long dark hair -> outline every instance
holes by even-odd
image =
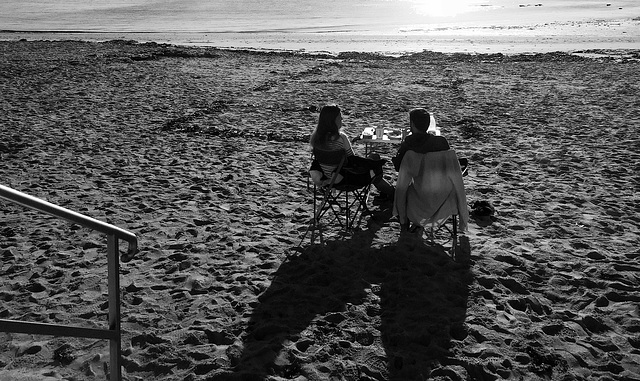
[[[336,105],[326,105],[321,109],[317,126],[310,139],[310,145],[313,147],[322,147],[328,140],[336,140],[339,136],[339,128],[335,121],[337,117],[341,114],[341,109]]]

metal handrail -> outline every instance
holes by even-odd
[[[0,197],[17,204],[49,214],[84,226],[107,235],[112,235],[120,239],[127,241],[129,245],[127,253],[121,257],[122,262],[127,262],[132,259],[137,251],[137,237],[133,233],[115,226],[70,210],[2,185],[0,185]]]
[[[0,198],[76,223],[107,235],[108,287],[109,329],[103,329],[76,327],[32,322],[26,322],[0,319],[0,332],[9,332],[31,334],[106,339],[110,340],[110,363],[109,380],[122,380],[121,367],[120,293],[119,272],[119,258],[124,262],[130,261],[137,251],[138,243],[137,238],[133,233],[117,227],[26,194],[0,184]],[[128,252],[119,256],[118,239],[122,239],[128,242]]]

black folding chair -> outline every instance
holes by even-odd
[[[324,244],[323,230],[325,226],[338,226],[340,232],[347,233],[360,225],[363,217],[369,213],[367,203],[372,180],[369,175],[369,169],[353,168],[348,167],[346,152],[342,149],[338,150],[324,150],[315,148],[313,152],[314,159],[322,166],[335,168],[330,178],[324,177],[319,184],[314,181],[313,194],[314,214],[298,246],[300,247],[311,230],[311,244],[315,242],[316,230],[320,238],[320,242]],[[354,184],[347,181],[340,181],[342,177],[359,176],[364,178],[369,177],[368,183]]]

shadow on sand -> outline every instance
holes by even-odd
[[[473,282],[468,260],[469,248],[467,237],[461,237],[461,246],[468,256],[454,262],[442,249],[427,246],[420,240],[401,238],[398,242],[378,249],[370,249],[374,231],[365,231],[346,241],[332,241],[323,246],[311,246],[285,261],[276,272],[270,287],[259,298],[260,303],[254,310],[246,333],[243,338],[244,347],[232,374],[228,373],[219,379],[262,380],[271,376],[294,379],[301,375],[308,379],[383,380],[402,380],[427,378],[434,369],[452,359],[449,349],[452,339],[462,340],[467,334],[464,327],[469,285]]]

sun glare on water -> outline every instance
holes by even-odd
[[[476,10],[479,3],[478,0],[413,0],[411,2],[415,12],[420,15],[435,17],[451,17]]]

